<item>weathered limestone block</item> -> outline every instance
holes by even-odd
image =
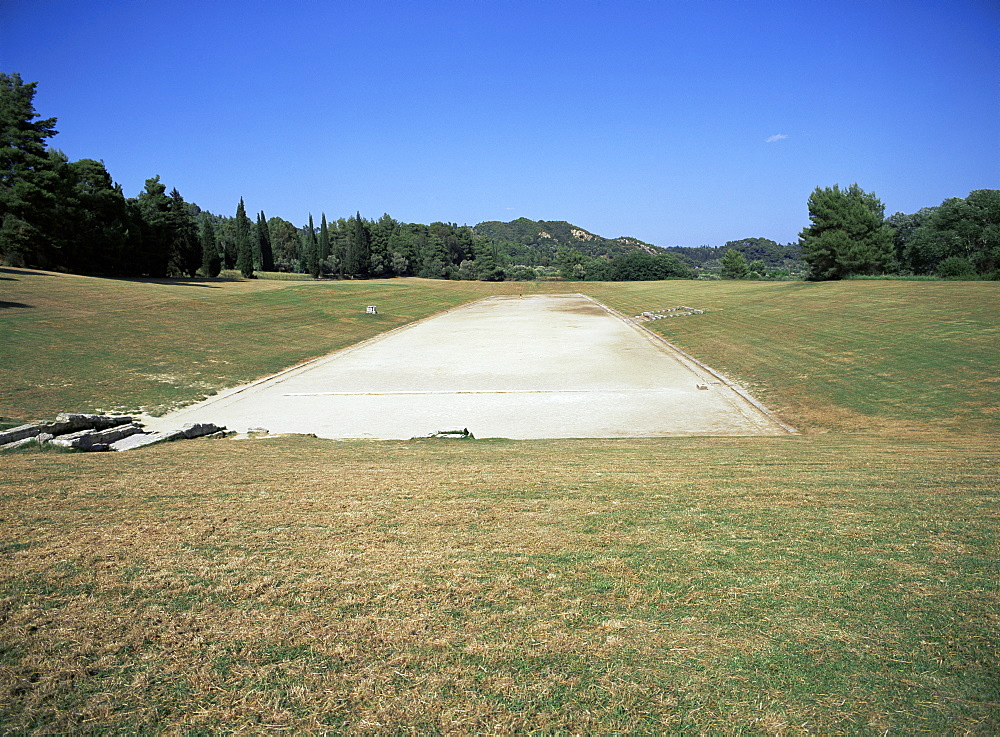
[[[185,438],[195,438],[216,433],[226,428],[210,423],[195,423],[185,425],[181,431]]]
[[[214,435],[225,432],[225,427],[220,427],[211,423],[186,424],[181,430],[136,434],[111,443],[110,449],[116,451],[130,450],[161,442]]]
[[[61,435],[82,430],[107,428],[132,423],[132,417],[125,416],[92,415],[82,414],[60,413],[54,422],[36,421],[0,432],[0,446],[45,433],[52,435]]]
[[[87,429],[103,429],[131,423],[133,419],[131,416],[116,416],[85,414],[59,413],[54,423],[50,423],[44,430],[55,435]]]
[[[110,444],[110,450],[115,451],[123,451],[143,447],[167,440],[172,439],[171,433],[159,432],[141,433],[134,434],[116,441]]]
[[[0,446],[0,450],[13,450],[19,448],[38,442],[38,436],[33,436],[29,437],[26,437]]]
[[[53,439],[51,443],[59,446],[84,450],[106,450],[109,444],[129,436],[143,432],[141,426],[135,423],[124,424],[101,430],[86,430],[59,436]]]
[[[38,422],[29,423],[9,429],[0,433],[0,445],[5,447],[10,444],[26,439],[33,438],[42,432],[42,423]]]

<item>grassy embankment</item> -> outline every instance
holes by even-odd
[[[166,406],[267,372],[496,289],[585,290],[627,314],[684,303],[709,310],[706,315],[652,322],[668,339],[748,386],[804,434],[778,438],[516,441],[329,442],[306,438],[184,442],[122,454],[25,453],[0,456],[0,726],[6,730],[306,729],[459,731],[994,732],[999,728],[997,363],[1000,302],[995,285],[942,283],[487,285],[408,281],[352,284],[226,283],[217,288],[116,282],[5,271],[0,300],[29,306],[0,308],[0,412],[14,419],[66,409]],[[379,324],[359,313],[369,302],[380,306]]]

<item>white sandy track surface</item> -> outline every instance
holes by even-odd
[[[581,294],[553,296],[494,297],[471,303],[243,387],[232,389],[172,414],[145,421],[153,429],[175,428],[189,422],[211,422],[242,432],[259,426],[273,433],[311,433],[324,438],[410,439],[448,428],[466,428],[477,437],[537,438],[784,434],[786,429],[712,372],[679,353],[657,337]]]

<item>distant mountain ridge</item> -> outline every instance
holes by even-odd
[[[472,228],[476,236],[498,245],[515,245],[521,249],[531,249],[544,258],[552,258],[560,248],[572,248],[589,257],[606,256],[612,258],[639,249],[651,254],[672,254],[691,266],[697,267],[715,259],[720,259],[729,248],[739,251],[750,261],[760,259],[773,269],[801,259],[801,247],[797,244],[781,245],[774,241],[763,238],[745,238],[717,246],[684,247],[680,246],[657,246],[629,236],[605,238],[566,221],[534,221],[527,218],[520,218],[509,222],[491,221],[481,222]]]
[[[571,247],[588,256],[613,256],[623,254],[638,248],[650,253],[657,253],[657,247],[632,237],[605,238],[566,221],[535,221],[525,218],[521,218],[508,222],[488,221],[477,224],[473,229],[475,234],[495,243],[511,243],[536,249],[543,253],[553,254],[561,247]]]

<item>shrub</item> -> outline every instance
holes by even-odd
[[[975,277],[975,269],[972,263],[968,259],[957,256],[951,256],[941,261],[938,265],[936,271],[937,275],[943,278],[960,279],[970,279]]]

